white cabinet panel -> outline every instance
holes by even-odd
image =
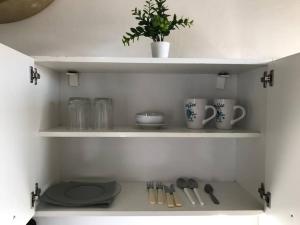
[[[0,86],[1,99],[0,116],[1,120],[0,139],[1,147],[0,168],[1,166],[0,175],[1,194],[0,209],[1,213],[0,220],[0,224],[10,224],[15,220],[14,224],[24,224],[34,213],[30,206],[30,193],[33,189],[33,182],[29,176],[28,169],[31,155],[29,150],[32,146],[29,142],[30,130],[34,112],[30,103],[31,89],[34,85],[29,84],[29,67],[34,65],[33,59],[8,48],[0,44],[0,63],[1,79]]]
[[[264,134],[260,138],[252,139],[237,139],[237,163],[236,172],[237,182],[254,196],[258,199],[260,199],[257,190],[261,182],[265,180],[265,157]],[[265,133],[266,99],[266,95],[267,89],[264,89],[260,82],[261,75],[268,69],[266,68],[262,68],[238,75],[238,91],[237,95],[239,100],[239,104],[243,105],[246,109],[247,113],[246,119],[240,122],[241,124],[249,129],[258,130],[263,134]]]
[[[267,105],[266,151],[266,189],[272,193],[271,208],[267,210],[266,222],[261,224],[278,224],[283,225],[300,224],[300,193],[299,189],[300,181],[299,171],[300,153],[300,106],[299,102],[300,92],[300,53],[274,62],[270,65],[270,69],[274,69],[275,73],[275,81],[274,86],[268,88]]]
[[[218,215],[216,216],[160,216],[156,217],[150,216],[134,216],[106,217],[71,217],[41,218],[37,218],[38,224],[41,225],[103,225],[154,225],[152,224],[161,225],[167,224],[178,225],[186,224],[193,225],[242,225],[258,225],[258,216],[236,216]]]
[[[42,117],[52,99],[58,98],[58,91],[50,87],[54,87],[53,83],[57,83],[54,76],[48,80],[44,77],[39,81],[39,85],[35,86],[30,83],[29,69],[34,63],[33,59],[0,44],[0,72],[1,76],[0,89],[1,102],[0,111],[0,121],[1,125],[0,134],[0,152],[1,150],[0,165],[0,224],[20,224],[24,225],[33,216],[34,211],[31,207],[31,192],[34,188],[34,183],[37,182],[42,186],[51,181],[55,175],[52,169],[53,153],[48,153],[47,149],[51,147],[53,142],[41,140],[36,134],[40,126],[46,126],[48,122],[43,121],[51,121],[51,119]]]

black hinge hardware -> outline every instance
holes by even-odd
[[[31,192],[31,207],[33,208],[35,206],[35,202],[40,198],[41,190],[39,187],[38,183],[35,184],[35,188],[34,192]]]
[[[268,73],[266,70],[264,73],[262,78],[261,76],[261,82],[263,83],[263,87],[266,88],[267,88],[268,83],[270,85],[268,86],[273,86],[274,82],[274,70],[272,70]]]
[[[34,83],[34,85],[38,85],[37,84],[38,79],[40,79],[40,75],[37,71],[37,68],[32,68],[34,67],[30,66],[30,83]]]
[[[266,206],[270,208],[271,204],[271,192],[266,192],[264,183],[261,183],[260,187],[258,188],[258,192],[261,198],[265,201],[266,205]]]

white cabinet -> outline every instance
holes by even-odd
[[[4,46],[0,44],[0,64],[2,81],[0,90],[2,102],[0,109],[1,125],[1,136],[0,140],[1,150],[0,165],[1,195],[0,211],[1,215],[0,220],[0,224],[25,224],[34,214],[34,210],[31,206],[31,192],[34,188],[35,182],[37,182],[44,188],[58,178],[59,171],[56,167],[55,142],[48,140],[39,138],[36,133],[40,126],[48,126],[55,116],[53,113],[58,96],[58,79],[53,76],[47,77],[36,86],[30,83],[30,79],[29,72],[30,66],[34,66],[34,60],[31,58]],[[47,69],[42,72],[49,73]]]
[[[274,62],[269,65],[269,68],[274,70],[276,74],[276,79],[274,87],[268,89],[267,98],[267,111],[266,142],[266,182],[267,188],[272,194],[271,210],[267,210],[268,219],[274,220],[277,224],[299,224],[300,203],[300,193],[298,187],[300,183],[300,178],[298,174],[300,154],[299,150],[300,142],[299,136],[300,132],[300,125],[299,121],[300,109],[299,99],[300,93],[300,82],[299,69],[300,55],[298,54]]]
[[[178,216],[178,220],[198,221],[193,218],[201,218],[203,223],[223,224],[226,220],[231,224],[258,224],[258,217],[261,224],[299,224],[298,214],[300,205],[300,193],[296,187],[300,182],[297,174],[297,167],[300,126],[298,96],[300,81],[297,70],[300,57],[296,55],[270,63],[266,61],[250,60],[176,59],[60,57],[38,57],[33,59],[0,44],[1,93],[2,103],[0,114],[2,127],[1,132],[1,224],[25,224],[34,215],[43,225],[55,220],[57,224],[61,223],[68,224],[62,217],[69,217],[69,224],[76,216],[86,217],[87,224],[90,216],[104,223],[133,224],[138,222],[127,218],[137,218],[140,222],[154,220],[158,215],[162,218]],[[44,191],[49,185],[62,180],[69,180],[79,177],[96,177],[98,176],[113,176],[122,182],[123,190],[110,209],[87,208],[62,208],[39,204],[35,209],[31,208],[31,195],[36,181]],[[212,123],[205,130],[189,130],[184,128],[183,109],[183,99],[192,96],[199,96],[211,99],[219,97],[234,98],[247,109],[248,116],[237,128],[230,131],[215,130]],[[67,99],[74,96],[93,97],[112,97],[114,101],[114,115],[115,129],[108,131],[96,131],[92,130],[76,132],[65,129]],[[208,204],[204,207],[192,207],[186,200],[182,209],[170,209],[163,207],[153,208],[147,204],[144,181],[149,180],[173,181],[180,176],[195,176],[201,179],[200,188]],[[148,109],[161,110],[167,115],[169,128],[155,131],[140,130],[134,127],[134,113]],[[202,185],[206,182],[212,182],[221,201],[221,206],[212,205],[204,192]],[[265,182],[266,191],[271,191],[271,208],[267,208],[266,213],[257,191],[261,182]],[[67,70],[77,70],[80,74],[80,87],[68,87],[65,74]],[[225,90],[216,90],[216,74],[223,71],[231,72]],[[263,72],[274,70],[274,85],[265,89],[260,81]],[[34,62],[41,76],[37,85],[30,83],[29,68]],[[214,215],[228,215],[223,217]]]

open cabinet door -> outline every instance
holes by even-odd
[[[45,185],[53,174],[51,174],[48,161],[51,161],[52,156],[47,155],[48,142],[43,140],[36,135],[41,122],[41,117],[42,111],[46,109],[43,105],[48,103],[45,99],[50,99],[51,93],[47,93],[48,88],[48,84],[36,86],[30,82],[30,66],[34,66],[34,60],[31,58],[0,44],[0,78],[1,76],[0,89],[1,102],[0,111],[0,149],[1,153],[0,160],[0,225],[16,224],[25,225],[34,214],[34,210],[31,206],[31,193],[34,189],[35,182],[39,182],[41,186]]]
[[[266,215],[262,220],[262,225],[271,225],[276,224],[285,225],[300,224],[300,53],[272,62],[269,67],[269,71],[274,70],[274,87],[268,87],[267,96],[267,115],[266,138],[266,189],[271,192],[271,208],[267,208]]]
[[[30,165],[30,158],[35,156],[31,154],[32,142],[32,122],[34,113],[31,109],[31,101],[33,85],[29,83],[30,76],[29,69],[34,63],[33,59],[0,44],[0,73],[1,75],[0,90],[1,101],[0,114],[1,121],[0,142],[1,155],[0,160],[0,193],[1,197],[0,203],[1,211],[0,224],[26,224],[33,215],[34,211],[30,205],[30,194],[33,189],[33,182],[30,170],[34,169],[34,165]]]
[[[31,145],[30,141],[31,125],[32,120],[30,100],[33,85],[29,85],[29,69],[34,63],[33,59],[4,46],[0,44],[0,75],[1,73],[0,92],[1,99],[0,116],[1,120],[0,145],[1,152],[0,163],[1,170],[0,171],[0,192],[1,198],[0,202],[1,212],[0,224],[26,224],[33,215],[33,210],[30,205],[30,193],[32,189],[33,182],[30,176],[30,170],[33,165],[29,165],[29,158],[34,157],[30,152]]]

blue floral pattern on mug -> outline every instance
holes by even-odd
[[[197,106],[196,105],[195,103],[188,103],[186,104],[185,105],[185,113],[188,120],[192,122],[194,121],[195,118],[196,120],[196,116],[197,114],[193,111],[193,107]]]
[[[225,120],[225,115],[222,111],[222,109],[224,106],[224,104],[218,103],[216,104],[214,104],[215,109],[216,107],[217,113],[216,118],[216,122],[223,122],[221,121]]]

